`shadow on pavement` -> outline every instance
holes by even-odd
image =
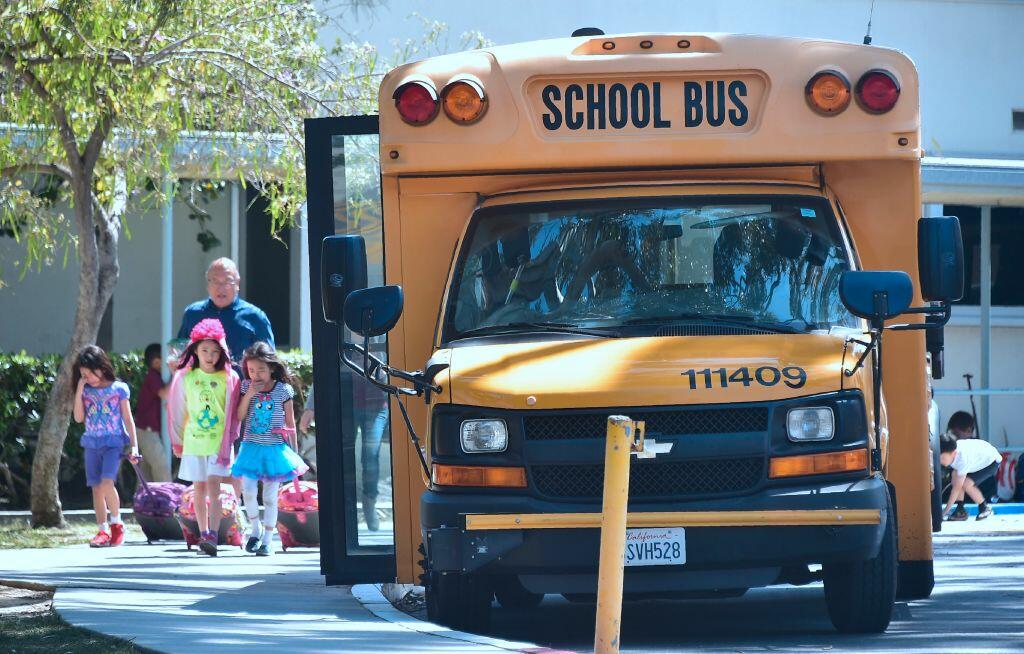
[[[759,651],[904,652],[1010,653],[1024,651],[1024,535],[978,539],[962,538],[936,541],[936,588],[931,599],[897,604],[892,624],[886,634],[849,636],[836,633],[828,619],[821,585],[756,589],[741,598],[693,601],[647,601],[627,603],[623,609],[622,652],[755,652]],[[558,596],[548,596],[538,611],[514,611],[495,608],[493,623],[487,635],[527,640],[550,647],[586,650],[592,648],[595,609],[592,604],[572,604]]]

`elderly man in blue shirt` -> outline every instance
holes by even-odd
[[[264,341],[275,347],[273,332],[268,318],[262,310],[239,297],[240,277],[236,263],[229,258],[221,257],[210,263],[206,273],[207,288],[209,295],[208,299],[195,302],[186,307],[178,334],[178,339],[187,339],[193,327],[205,318],[215,318],[220,320],[224,328],[228,347],[236,369],[241,363],[244,352],[249,346],[258,341]],[[242,491],[240,478],[224,477],[233,487],[237,497],[241,497]],[[177,361],[167,361],[170,368],[176,367]]]
[[[185,309],[178,335],[178,339],[187,339],[192,328],[202,319],[215,318],[220,320],[225,330],[227,344],[234,362],[240,364],[244,350],[257,341],[264,341],[275,347],[273,332],[267,316],[261,309],[239,297],[240,277],[236,263],[229,258],[223,257],[212,262],[205,273],[209,298],[192,303]]]

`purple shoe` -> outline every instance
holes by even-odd
[[[210,531],[205,531],[202,535],[199,545],[200,550],[204,553],[215,558],[217,555],[217,547],[218,537],[217,533]]]

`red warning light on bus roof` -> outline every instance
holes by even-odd
[[[393,96],[397,110],[403,120],[412,125],[423,125],[430,122],[437,114],[439,109],[439,103],[437,91],[427,82],[416,80],[404,83],[397,88]]]
[[[899,98],[900,92],[899,84],[891,73],[881,69],[875,69],[869,71],[862,76],[856,85],[855,94],[859,104],[866,112],[879,114],[887,112],[893,108]]]

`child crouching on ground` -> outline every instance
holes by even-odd
[[[231,365],[223,327],[218,319],[203,319],[191,330],[189,344],[182,355],[168,393],[168,422],[173,451],[181,460],[179,478],[193,482],[195,515],[201,535],[199,546],[202,552],[214,557],[217,553],[218,533],[222,512],[220,491],[222,479],[231,475],[232,444],[238,434],[237,412],[239,380]]]
[[[943,518],[947,517],[956,504],[958,513],[964,516],[949,518],[953,520],[966,520],[967,515],[964,506],[964,493],[978,503],[978,514],[975,520],[982,520],[992,515],[993,511],[988,505],[978,486],[994,475],[1002,458],[998,450],[986,441],[972,438],[959,440],[949,433],[942,435],[940,442],[940,464],[953,468],[952,487],[948,502],[943,513]]]
[[[139,461],[137,438],[129,401],[130,391],[124,382],[116,379],[110,359],[102,349],[93,344],[82,349],[76,359],[73,374],[73,384],[76,388],[73,408],[74,420],[86,425],[80,443],[84,450],[87,486],[91,486],[98,533],[90,542],[91,547],[119,546],[124,541],[124,527],[120,515],[120,500],[115,484],[125,446],[131,444],[130,460]]]
[[[295,452],[295,426],[292,402],[295,392],[289,383],[290,373],[271,346],[263,342],[257,342],[245,351],[243,361],[243,373],[246,378],[241,385],[242,398],[238,407],[238,418],[243,424],[243,443],[231,471],[234,476],[242,479],[245,510],[251,526],[245,550],[261,556],[270,555],[273,551],[272,535],[276,524],[278,511],[278,492],[281,482],[288,482],[304,473],[309,468]],[[257,500],[258,482],[263,482],[264,517],[261,525]]]

